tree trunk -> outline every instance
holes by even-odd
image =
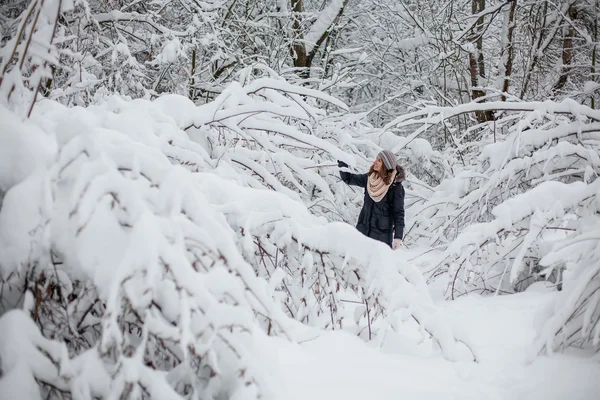
[[[594,20],[594,29],[593,27],[594,35],[594,44],[592,52],[592,58],[591,73],[595,82],[598,80],[596,67],[597,53],[598,31],[598,13],[600,10],[599,6],[599,2],[600,1],[596,0],[596,6],[595,8],[596,12],[596,16]],[[591,108],[595,110],[595,98],[593,93],[591,99]]]
[[[310,69],[314,58],[325,41],[329,38],[329,34],[332,26],[335,26],[343,13],[348,2],[348,0],[344,0],[344,1],[335,18],[331,21],[329,26],[321,32],[319,32],[320,36],[316,41],[308,54],[304,40],[303,42],[304,36],[301,30],[301,14],[303,11],[303,5],[302,0],[292,0],[293,20],[293,34],[294,42],[292,48],[292,57],[294,61],[294,66],[298,68],[303,68],[299,75],[303,78],[309,78],[310,74]]]
[[[575,30],[572,23],[567,23],[568,25],[564,34],[563,42],[561,74],[553,89],[554,95],[557,95],[565,86],[568,80],[569,75],[572,68],[573,54],[573,39],[575,35]],[[575,7],[571,6],[569,9],[568,15],[571,21],[575,19],[577,13]]]
[[[309,77],[309,71],[310,65],[305,46],[303,42],[303,35],[301,29],[301,14],[303,11],[303,0],[292,0],[293,26],[292,24],[293,35],[292,58],[293,59],[295,68],[304,68],[300,73],[300,76],[305,79]]]
[[[477,21],[473,29],[473,42],[475,46],[475,51],[469,53],[469,69],[471,80],[471,96],[472,100],[476,100],[479,98],[484,96],[486,94],[480,89],[475,89],[480,86],[480,78],[485,78],[485,70],[483,50],[483,31],[484,17],[480,17]],[[479,123],[482,123],[493,119],[493,115],[492,111],[476,111],[476,117]],[[479,13],[485,9],[485,0],[471,0],[472,10],[472,14],[475,15]]]
[[[516,17],[517,0],[512,0],[508,18],[508,29],[506,39],[505,47],[503,50],[502,62],[504,62],[504,76],[502,88],[502,93],[508,93],[511,78],[513,61],[514,54],[513,47],[513,37],[516,24]],[[506,101],[506,96],[503,94],[501,98],[502,101]]]
[[[528,67],[525,74],[521,91],[519,98],[524,100],[524,97],[527,92],[531,78],[539,60],[539,53],[543,43],[544,33],[546,29],[548,13],[548,3],[544,2],[542,13],[542,21],[539,27],[534,26],[535,30],[539,32],[538,38],[534,41],[535,45],[532,41],[532,47],[530,50],[531,57],[531,62],[528,63]]]
[[[41,86],[40,90],[42,93],[43,97],[49,97],[51,92],[52,82],[53,84],[53,78],[56,71],[56,67],[54,66],[50,66],[51,72],[51,77],[46,79],[44,85]]]
[[[195,84],[196,62],[196,51],[195,47],[192,51],[192,62],[190,74],[191,78],[190,79],[190,84],[188,96],[190,100],[194,101],[195,99],[195,90],[194,86]]]

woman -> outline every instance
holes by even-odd
[[[404,227],[404,202],[405,192],[401,182],[405,177],[405,170],[398,165],[394,154],[388,150],[382,150],[376,159],[367,174],[356,174],[340,171],[340,177],[347,184],[365,188],[364,203],[358,219],[357,228],[363,234],[376,240],[386,243],[395,250],[401,246]],[[339,168],[348,167],[346,163],[338,161]]]

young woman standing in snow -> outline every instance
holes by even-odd
[[[347,184],[365,188],[364,203],[358,219],[357,228],[363,234],[376,240],[386,243],[395,250],[401,246],[404,227],[404,202],[405,192],[401,183],[405,178],[405,170],[398,164],[393,152],[384,149],[376,158],[368,173],[364,174],[354,174],[340,170],[340,177]],[[338,166],[342,168],[349,167],[346,163],[338,160]]]

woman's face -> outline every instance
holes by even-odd
[[[379,156],[377,156],[373,164],[373,169],[378,172],[382,171],[383,165],[383,163]]]

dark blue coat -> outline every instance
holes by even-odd
[[[367,186],[368,174],[356,174],[340,171],[340,177],[347,184],[364,188],[364,203],[358,219],[357,228],[360,232],[367,236],[385,243],[391,246],[394,238],[402,239],[404,228],[404,203],[405,191],[401,182],[404,178],[405,174],[402,167],[398,167],[396,178],[381,201],[375,202],[368,193]],[[348,167],[345,163],[338,161],[339,167]]]

